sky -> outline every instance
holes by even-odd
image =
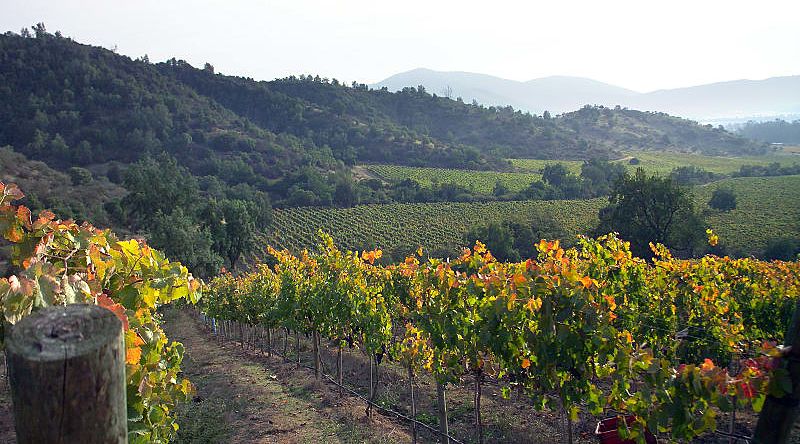
[[[80,42],[107,47],[134,58],[147,54],[152,63],[174,57],[202,67],[208,61],[218,72],[267,80],[290,75],[315,74],[348,82],[373,83],[400,72],[422,67],[436,70],[477,72],[520,81],[552,75],[566,75],[586,77],[642,92],[725,81],[800,74],[800,4],[797,0],[761,1],[674,0],[668,1],[642,0],[455,1],[435,0],[372,1],[300,0],[283,1],[197,0],[56,0],[0,0],[0,31],[15,31],[43,21],[49,32],[57,31]]]

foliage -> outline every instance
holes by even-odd
[[[369,354],[398,361],[416,371],[429,371],[441,382],[454,381],[467,374],[497,377],[506,396],[513,387],[521,388],[536,408],[563,406],[573,422],[583,407],[595,415],[617,412],[635,414],[638,420],[621,434],[643,442],[643,427],[669,433],[674,440],[688,440],[716,428],[715,408],[729,412],[734,402],[759,412],[767,393],[780,397],[787,393],[776,347],[798,301],[800,270],[797,262],[765,262],[709,256],[693,260],[674,259],[663,245],[653,245],[653,262],[634,257],[628,244],[611,235],[595,239],[582,238],[576,248],[565,251],[558,242],[538,241],[536,257],[522,262],[501,263],[479,242],[452,260],[424,259],[422,248],[398,264],[383,267],[374,263],[383,253],[379,250],[356,252],[338,250],[329,236],[322,234],[315,252],[304,251],[296,256],[269,248],[277,263],[236,278],[227,274],[213,281],[202,308],[210,316],[318,333],[364,349]],[[741,371],[732,373],[714,362],[727,362],[733,354],[756,357],[743,359]]]
[[[756,140],[773,143],[800,144],[800,120],[796,120],[789,122],[779,119],[773,121],[763,122],[749,121],[745,124],[735,129],[735,132],[745,137]]]
[[[16,276],[0,279],[0,300],[2,304],[4,321],[13,324],[37,309],[48,306],[81,303],[97,304],[112,310],[123,322],[126,349],[126,370],[129,440],[134,443],[168,442],[177,429],[173,414],[176,404],[190,397],[193,388],[188,380],[180,378],[180,366],[184,347],[179,343],[169,342],[162,329],[156,309],[163,304],[179,300],[197,301],[199,284],[180,263],[168,261],[162,253],[137,240],[119,241],[109,230],[99,230],[86,223],[80,226],[70,220],[57,220],[52,212],[44,211],[34,217],[28,208],[11,204],[24,196],[16,185],[0,183],[0,234],[13,245],[13,264],[21,270]]]
[[[624,175],[615,185],[609,198],[609,205],[600,211],[600,219],[599,232],[614,231],[631,240],[633,253],[645,257],[649,255],[649,243],[661,243],[679,250],[684,254],[691,256],[694,250],[703,238],[705,227],[700,215],[694,209],[691,195],[684,189],[674,183],[671,179],[657,176],[647,176],[643,169],[639,168],[634,175]]]
[[[769,240],[763,254],[763,257],[768,260],[783,260],[788,261],[793,260],[797,260],[800,253],[800,238],[782,237],[778,237]]]
[[[271,215],[269,200],[264,193],[245,190],[245,200],[235,199],[203,199],[198,183],[193,176],[172,157],[163,154],[155,158],[147,157],[127,168],[124,185],[131,192],[120,201],[120,221],[134,229],[148,232],[154,245],[163,249],[170,255],[186,263],[193,273],[202,276],[213,276],[224,263],[234,269],[241,256],[252,250],[256,228],[262,227],[270,221]],[[239,186],[231,189],[232,194],[239,191]]]
[[[676,168],[670,172],[670,176],[678,185],[698,185],[708,183],[720,179],[721,175],[710,172],[691,164],[690,166],[684,166]]]
[[[482,242],[493,254],[499,261],[516,261],[533,257],[536,255],[535,243],[542,239],[552,239],[567,238],[554,219],[547,214],[533,214],[531,218],[526,220],[507,220],[500,222],[492,222],[474,227],[464,236],[464,245],[472,245],[477,241]]]
[[[701,125],[687,119],[670,116],[662,112],[649,112],[618,108],[613,109],[602,106],[587,105],[579,110],[561,115],[558,120],[563,126],[573,129],[576,133],[598,147],[605,147],[628,151],[633,150],[698,152],[709,155],[753,155],[764,154],[769,150],[766,144],[746,139],[728,132],[722,128],[709,125]],[[636,157],[641,160],[646,160],[637,153]]]
[[[736,196],[732,189],[725,188],[718,188],[714,190],[711,198],[707,204],[712,208],[723,211],[729,211],[736,208]]]

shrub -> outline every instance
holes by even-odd
[[[723,211],[729,211],[736,208],[737,204],[735,193],[731,189],[723,188],[719,188],[714,191],[710,200],[709,201],[709,206],[715,209]]]

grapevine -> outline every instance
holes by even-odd
[[[636,421],[620,433],[642,441],[645,428],[686,440],[716,429],[716,412],[732,410],[734,403],[759,411],[768,392],[779,397],[787,391],[786,375],[776,362],[785,327],[799,298],[800,266],[797,262],[772,262],[711,256],[690,260],[674,259],[665,247],[654,244],[655,260],[648,261],[632,256],[628,244],[613,235],[580,239],[576,247],[566,250],[556,242],[540,241],[537,257],[520,263],[499,263],[480,242],[454,260],[424,259],[422,250],[393,266],[375,265],[381,250],[355,252],[338,250],[331,237],[321,233],[317,248],[297,255],[268,248],[277,264],[239,277],[223,276],[213,281],[202,305],[207,315],[221,314],[247,323],[259,318],[308,334],[318,334],[362,348],[372,357],[385,357],[406,366],[412,379],[415,372],[428,371],[439,381],[454,383],[467,374],[474,378],[477,407],[483,378],[490,377],[502,382],[506,395],[512,389],[522,390],[537,408],[560,409],[573,421],[582,408],[595,415],[617,412],[635,415]],[[262,301],[257,318],[245,312],[243,302],[257,292]],[[732,374],[721,364],[735,356],[744,357],[742,370]],[[475,421],[479,432],[482,422],[477,408]]]

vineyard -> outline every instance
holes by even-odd
[[[784,155],[774,155],[743,157],[725,157],[696,154],[668,152],[632,151],[625,153],[625,159],[617,161],[623,163],[631,173],[638,167],[644,168],[646,172],[653,174],[657,173],[664,175],[668,174],[674,169],[680,167],[694,166],[713,173],[724,174],[730,174],[739,170],[741,166],[746,165],[766,166],[775,162],[785,166],[789,166],[800,161],[796,156]],[[518,171],[532,173],[541,172],[546,164],[557,163],[563,164],[572,173],[579,174],[582,162],[578,161],[525,159],[509,159]],[[639,162],[635,164],[629,164],[630,158],[636,158]]]
[[[535,173],[541,173],[544,167],[550,164],[558,163],[562,165],[571,173],[576,174],[580,174],[583,161],[565,160],[552,160],[530,159],[509,159],[515,169],[522,172]]]
[[[404,255],[423,244],[434,250],[458,251],[463,242],[462,237],[472,226],[492,221],[515,220],[529,220],[533,215],[545,213],[552,216],[570,237],[586,232],[596,224],[598,209],[604,205],[605,199],[587,200],[537,201],[484,202],[468,203],[439,203],[364,205],[343,209],[310,207],[274,210],[272,229],[260,238],[263,245],[271,245],[296,251],[313,246],[316,242],[316,232],[321,229],[333,234],[341,248],[362,249],[378,246],[387,251],[402,251]]]
[[[626,161],[625,162],[629,170],[631,171],[640,166],[650,173],[668,174],[674,169],[679,167],[694,166],[713,173],[728,174],[738,171],[741,166],[748,165],[766,166],[775,162],[787,166],[799,162],[795,156],[779,155],[774,155],[743,157],[731,157],[709,156],[697,154],[666,152],[657,152],[638,151],[625,153],[630,157],[634,157],[639,160],[639,164],[633,165]]]
[[[511,192],[517,192],[523,190],[533,181],[541,180],[541,174],[508,172],[480,171],[437,168],[413,167],[394,165],[364,165],[365,169],[386,181],[401,181],[405,179],[411,179],[428,188],[433,184],[455,183],[482,194],[491,195],[497,182],[501,183]]]
[[[484,442],[481,403],[482,386],[491,381],[502,386],[504,395],[520,392],[532,407],[561,411],[570,424],[582,412],[599,416],[632,414],[628,425],[617,428],[620,434],[642,442],[650,432],[675,440],[689,439],[716,431],[718,414],[738,409],[767,410],[766,419],[778,418],[782,398],[793,385],[779,358],[785,352],[775,346],[782,342],[800,291],[800,264],[707,256],[696,260],[675,260],[663,246],[654,246],[655,259],[651,262],[632,256],[626,243],[613,236],[582,239],[576,248],[565,250],[556,242],[540,241],[538,258],[519,263],[498,263],[480,242],[453,261],[423,260],[423,249],[395,266],[374,265],[382,251],[349,252],[336,249],[332,238],[322,234],[316,252],[297,255],[268,248],[276,264],[238,277],[223,275],[213,280],[200,305],[215,328],[247,330],[248,335],[265,336],[271,350],[273,331],[285,330],[283,347],[285,355],[289,331],[312,337],[315,375],[319,378],[322,337],[337,343],[339,358],[344,348],[357,348],[366,353],[375,369],[393,363],[406,369],[410,396],[409,416],[415,419],[414,381],[421,373],[434,377],[443,396],[447,386],[473,384],[475,441]],[[439,401],[439,433],[446,437],[447,409]],[[776,432],[760,421],[755,433],[762,437]],[[377,391],[370,371],[370,402]],[[336,377],[340,386],[343,382],[340,357]],[[709,243],[717,243],[717,236],[709,231]]]
[[[800,236],[800,176],[733,178],[694,188],[695,203],[706,211],[707,222],[718,233],[731,252],[737,252],[743,255],[760,254],[770,238],[778,236]],[[737,198],[737,208],[728,212],[722,212],[709,209],[706,204],[716,188],[728,188],[733,190]]]
[[[271,230],[261,236],[261,243],[297,251],[313,246],[316,241],[316,231],[322,229],[334,236],[338,245],[344,248],[357,249],[380,247],[386,252],[402,251],[406,253],[423,244],[433,251],[452,251],[463,245],[463,235],[474,225],[507,220],[529,220],[533,215],[545,213],[553,216],[570,238],[589,231],[597,224],[597,211],[607,203],[603,198],[589,200],[531,201],[457,203],[440,203],[365,205],[344,209],[311,207],[288,209],[276,209]],[[800,176],[783,176],[777,177],[727,179],[693,189],[696,205],[706,212],[709,225],[721,235],[725,245],[730,251],[748,255],[761,253],[769,238],[777,234],[789,236],[800,234]],[[732,188],[736,194],[739,207],[729,212],[721,212],[709,209],[707,203],[715,189],[721,187]]]

